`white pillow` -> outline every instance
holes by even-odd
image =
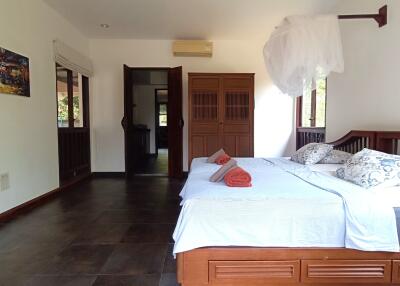
[[[381,185],[386,187],[395,186],[400,184],[400,156],[387,154],[385,153],[365,148],[361,151],[353,155],[345,164],[343,168],[339,168],[336,172],[338,177],[351,182],[368,189]]]
[[[333,146],[327,144],[321,143],[310,143],[297,150],[295,153],[291,158],[291,160],[297,162],[301,164],[308,165],[315,164],[323,159],[333,148]]]
[[[350,153],[338,150],[333,150],[329,152],[326,157],[324,157],[320,162],[319,160],[318,164],[343,164],[349,159],[352,157],[352,154]]]

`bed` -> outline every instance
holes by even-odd
[[[247,213],[253,216],[242,232],[228,232],[236,226],[228,226],[224,224],[224,215],[218,212],[225,206],[217,201],[205,203],[201,196],[208,188],[200,174],[205,165],[199,160],[192,169],[187,183],[192,184],[190,191],[183,189],[183,208],[174,234],[175,244],[174,252],[177,258],[177,280],[183,286],[218,285],[342,285],[400,285],[400,253],[384,247],[380,248],[381,244],[370,245],[368,251],[344,247],[343,237],[350,236],[350,230],[342,228],[351,224],[340,211],[343,207],[343,201],[329,192],[318,193],[317,198],[311,189],[308,194],[300,187],[294,191],[298,198],[309,195],[314,201],[307,201],[307,207],[294,204],[284,212],[278,212],[277,208],[273,208],[280,199],[288,207],[284,189],[273,201],[260,200],[263,194],[257,190],[248,195],[246,204],[236,202],[233,196],[229,206],[237,216],[237,224],[246,223],[246,217],[240,214]],[[365,147],[398,155],[399,148],[400,132],[352,131],[340,139],[331,143],[337,149],[352,153],[356,153]],[[257,180],[265,180],[271,182],[270,178],[261,175],[263,168],[268,169],[268,164],[280,163],[259,159],[239,159],[241,164],[254,170],[260,170],[260,174],[255,176]],[[396,190],[387,190],[385,195],[399,214],[400,198]],[[297,231],[293,234],[278,226],[290,217],[294,219]],[[376,220],[376,228],[386,232],[384,216],[380,226],[378,218],[370,217]],[[318,177],[327,178],[332,169],[319,170]],[[260,222],[252,223],[255,217],[259,217],[266,227],[260,231]],[[249,237],[253,231],[258,234],[248,244]],[[308,237],[300,243],[298,237]],[[313,239],[309,241],[310,233]],[[185,215],[184,210],[190,212]],[[244,205],[247,209],[243,212]],[[318,211],[318,216],[313,215]]]

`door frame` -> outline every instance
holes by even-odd
[[[157,132],[159,127],[159,105],[160,105],[158,101],[158,91],[162,90],[166,90],[168,93],[168,88],[159,88],[155,89],[155,95],[154,93],[155,99],[155,151],[156,157],[158,154],[158,146],[159,148],[158,141],[159,137]],[[167,115],[168,113],[168,100],[167,102]],[[168,127],[168,122],[167,125]]]
[[[170,71],[174,69],[170,67],[131,67],[125,64],[123,65],[124,71],[124,115],[121,121],[121,124],[124,130],[124,139],[125,144],[124,148],[125,150],[124,154],[125,164],[125,174],[126,178],[132,178],[135,173],[133,168],[134,160],[134,153],[129,146],[132,146],[132,132],[134,112],[132,108],[128,107],[133,105],[133,85],[132,72],[136,70],[154,70],[167,71],[170,75]],[[169,160],[168,175],[170,177],[176,177],[175,175],[171,176],[170,161],[173,160],[169,151],[168,154],[168,162]],[[168,75],[168,92],[171,87],[170,84],[170,79]],[[167,114],[171,113],[170,112],[170,105],[167,105]],[[168,149],[170,149],[171,142],[169,139],[168,144]],[[181,150],[180,159],[183,155],[183,147]],[[184,174],[183,173],[183,166],[181,169],[179,173]],[[179,145],[183,146],[183,142]],[[178,178],[180,176],[178,173]],[[183,113],[183,109],[181,112]],[[182,162],[180,165],[182,166]]]

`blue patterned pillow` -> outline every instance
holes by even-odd
[[[325,157],[333,148],[333,146],[327,144],[319,143],[310,143],[297,150],[296,152],[291,158],[291,160],[297,162],[301,164],[308,165],[315,164]]]
[[[351,182],[368,189],[383,184],[388,187],[395,186],[400,184],[400,156],[387,154],[366,148],[357,153],[346,162],[344,167],[340,168],[336,171],[337,177]]]
[[[349,159],[352,157],[352,154],[350,153],[338,150],[333,150],[329,152],[326,157],[324,157],[320,162],[319,160],[318,164],[343,164]]]

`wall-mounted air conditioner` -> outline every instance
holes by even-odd
[[[173,52],[174,56],[197,57],[211,57],[212,55],[213,47],[213,43],[208,41],[198,40],[178,40],[173,42]]]

